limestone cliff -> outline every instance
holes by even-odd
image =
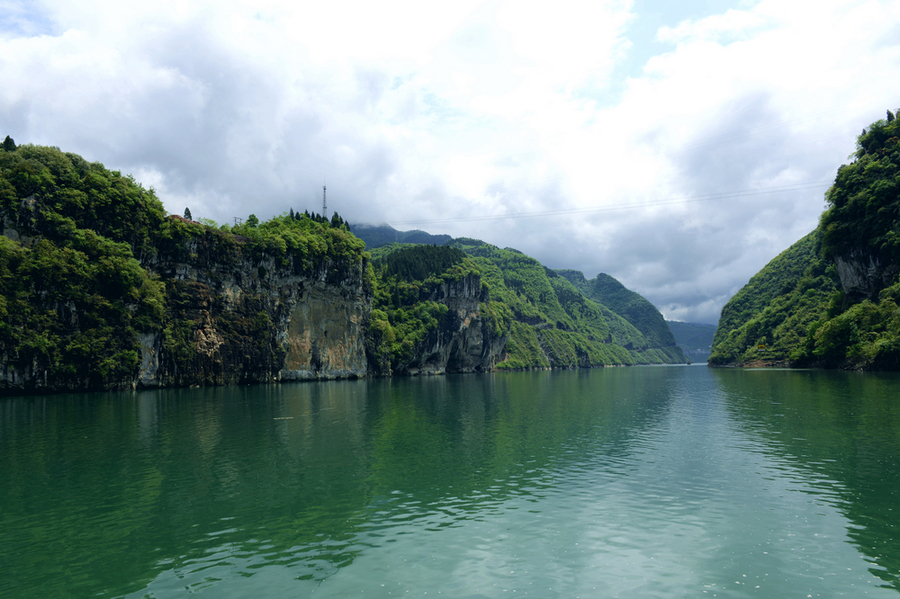
[[[834,255],[833,260],[845,297],[845,304],[857,303],[866,299],[877,300],[879,292],[886,287],[890,286],[900,272],[900,266],[867,250],[857,249],[841,255]]]
[[[497,335],[482,314],[480,306],[489,302],[488,290],[482,286],[480,276],[471,274],[458,280],[441,283],[432,290],[427,299],[447,306],[448,310],[439,325],[427,333],[422,341],[417,344],[412,357],[395,365],[394,374],[435,374],[491,371],[501,358],[509,334]]]
[[[164,258],[146,265],[167,285],[170,300],[166,314],[167,326],[157,333],[141,336],[141,367],[134,385],[143,387],[198,385],[364,377],[368,375],[365,344],[368,316],[371,310],[372,292],[364,277],[367,261],[342,265],[328,259],[309,269],[299,269],[292,259],[281,265],[271,256],[244,256],[242,252],[223,263],[200,258],[202,245],[216,242],[201,238],[191,242],[188,254],[196,257],[185,262]],[[205,254],[215,253],[216,248],[206,248]]]

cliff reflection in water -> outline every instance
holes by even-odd
[[[351,562],[365,549],[379,544],[386,528],[459,526],[465,520],[482,518],[503,501],[516,496],[536,501],[556,487],[559,470],[580,460],[588,448],[602,445],[614,469],[616,455],[626,455],[635,433],[654,427],[666,414],[670,386],[663,368],[650,377],[632,368],[599,372],[547,372],[392,379],[21,398],[0,402],[0,445],[5,483],[0,490],[0,543],[4,548],[7,574],[0,591],[23,597],[132,593],[162,576],[178,578],[176,588],[202,589],[224,578],[223,571],[249,576],[266,565],[289,565],[295,579],[324,580]]]

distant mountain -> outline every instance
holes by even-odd
[[[564,277],[540,264],[537,260],[511,248],[502,249],[475,239],[456,238],[445,247],[463,251],[479,271],[489,293],[489,301],[484,302],[484,315],[496,322],[497,334],[509,335],[504,358],[495,365],[500,369],[561,368],[638,364],[687,363],[687,357],[672,343],[666,346],[659,345],[626,319],[608,307],[587,297]],[[390,267],[390,256],[417,247],[409,244],[393,244],[370,251],[377,270]],[[403,269],[413,271],[422,268],[414,262]]]
[[[666,321],[678,345],[693,362],[705,362],[709,357],[714,336],[716,329],[716,325],[675,321]]]
[[[351,226],[351,231],[355,236],[364,241],[368,250],[374,249],[395,243],[411,244],[446,245],[452,238],[448,235],[433,235],[420,230],[400,231],[388,225],[355,224]]]
[[[604,273],[600,273],[593,279],[587,280],[581,272],[572,270],[556,270],[558,274],[566,278],[588,298],[607,307],[624,318],[641,332],[652,346],[660,348],[677,348],[676,341],[663,316],[654,305],[641,295],[624,287],[618,280]]]
[[[500,248],[476,239],[455,238],[444,247],[460,250],[469,256],[480,273],[491,294],[484,313],[496,322],[509,338],[505,357],[495,365],[500,369],[565,368],[611,365],[687,363],[689,359],[677,345],[662,316],[652,304],[640,295],[627,289],[612,277],[604,274],[589,282],[578,271],[552,271],[534,259],[513,248]],[[378,273],[389,266],[393,256],[420,246],[394,243],[369,250]],[[405,259],[404,271],[418,271],[420,280],[429,269],[423,255],[413,260]],[[597,300],[601,293],[609,304]],[[424,283],[415,282],[420,289]]]

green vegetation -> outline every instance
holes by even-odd
[[[900,276],[900,162],[900,149],[897,144],[900,127],[897,120],[890,118],[875,123],[858,138],[854,162],[839,168],[834,184],[826,194],[828,207],[822,216],[819,227],[773,260],[725,305],[715,337],[710,364],[749,363],[759,361],[797,366],[818,366],[863,369],[900,369]],[[877,264],[881,272],[873,276],[868,297],[846,296],[833,263],[837,258],[862,260],[867,264]]]
[[[190,208],[169,217],[152,189],[146,189],[132,178],[53,147],[18,145],[7,137],[0,150],[0,351],[4,361],[0,392],[130,388],[142,380],[142,362],[153,359],[156,385],[218,384],[266,380],[279,371],[287,354],[274,329],[288,318],[275,282],[291,276],[338,285],[361,275],[364,296],[373,297],[373,310],[360,318],[368,321],[366,349],[372,375],[415,371],[435,348],[445,347],[464,326],[481,326],[472,343],[489,353],[473,356],[456,347],[458,359],[488,360],[478,364],[508,369],[561,368],[684,361],[684,356],[658,344],[631,317],[662,318],[649,304],[608,277],[614,307],[593,300],[568,280],[520,252],[469,239],[456,239],[449,245],[389,245],[365,253],[365,245],[336,212],[332,217],[293,210],[264,222],[252,214],[240,223],[220,225],[209,219],[194,220]],[[411,232],[406,238],[448,239]]]
[[[442,273],[461,263],[466,259],[466,255],[461,251],[455,248],[441,247],[423,245],[407,247],[386,255],[375,262],[375,266],[383,266],[383,277],[388,278],[392,277],[408,282],[425,280],[436,273]],[[456,281],[461,275],[457,273]]]
[[[265,277],[267,267],[295,274],[324,271],[327,280],[341,280],[349,269],[365,265],[364,245],[337,215],[330,221],[305,215],[294,218],[283,215],[262,224],[253,216],[239,226],[211,226],[177,216],[168,216],[153,190],[144,188],[132,178],[53,147],[18,145],[8,138],[0,150],[0,218],[3,234],[0,238],[0,351],[7,369],[0,388],[29,379],[32,389],[123,388],[133,386],[140,365],[141,335],[160,333],[162,346],[159,360],[181,376],[198,370],[199,331],[205,324],[197,306],[205,306],[227,342],[254,359],[277,360],[279,349],[271,341],[271,325],[260,295],[246,292],[240,301],[240,309],[228,310],[204,288],[171,277],[176,263],[235,270],[249,261],[260,264],[255,275]],[[370,273],[365,282],[371,290],[375,283]],[[175,380],[175,384],[190,384],[190,377]]]
[[[23,374],[43,372],[61,388],[117,387],[133,380],[139,361],[138,334],[158,329],[164,313],[165,286],[142,267],[135,256],[156,256],[151,231],[163,222],[163,208],[152,192],[144,189],[129,178],[53,148],[26,145],[0,152],[0,219],[13,238],[0,235],[0,353]]]
[[[479,271],[472,261],[460,250],[444,246],[403,246],[395,245],[379,253],[372,263],[377,277],[374,307],[370,321],[371,353],[381,368],[388,371],[403,372],[417,356],[419,346],[430,333],[436,332],[444,322],[449,310],[448,304],[440,302],[439,289],[446,284],[459,282],[468,277],[477,276]]]
[[[565,368],[652,363],[686,362],[686,357],[676,348],[656,348],[633,325],[607,307],[588,298],[565,278],[541,265],[538,261],[512,249],[501,249],[478,240],[459,238],[444,246],[393,244],[373,249],[371,254],[378,281],[372,323],[376,360],[389,363],[394,371],[407,366],[416,346],[440,328],[442,314],[437,314],[435,291],[439,285],[468,276],[479,276],[483,287],[479,310],[493,339],[505,339],[505,359],[496,365],[500,369]]]
[[[890,116],[890,120],[881,120],[874,123],[858,137],[855,159],[851,164],[840,166],[834,184],[825,195],[829,208],[821,216],[822,248],[825,255],[833,257],[861,251],[884,258],[894,263],[900,262],[900,156],[900,121]]]
[[[661,313],[647,300],[639,294],[626,288],[616,279],[604,273],[600,273],[593,280],[587,281],[581,272],[570,270],[557,270],[559,274],[567,279],[587,297],[609,309],[635,328],[644,339],[638,341],[631,332],[622,332],[628,338],[621,337],[627,344],[631,344],[638,348],[664,348],[668,351],[672,351],[674,359],[683,361],[683,357],[677,349],[675,339]]]
[[[478,240],[459,238],[449,244],[469,254],[480,269],[491,293],[491,304],[519,324],[512,327],[507,348],[508,358],[497,367],[513,369],[550,366],[560,368],[649,363],[682,363],[687,360],[672,342],[671,351],[658,349],[631,323],[578,289],[565,277],[543,266],[537,261],[513,249],[501,249]]]

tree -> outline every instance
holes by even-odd
[[[184,218],[188,220],[193,220],[192,217],[190,209],[187,207],[186,206],[184,213]]]
[[[11,137],[7,135],[4,140],[2,146],[4,151],[10,152],[15,151],[17,147],[14,141]]]
[[[254,214],[250,214],[248,217],[247,221],[247,225],[252,228],[256,228],[259,224],[259,219]]]

